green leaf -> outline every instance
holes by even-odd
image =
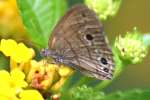
[[[0,70],[4,69],[9,70],[9,60],[5,57],[7,56],[4,56],[1,52],[0,55]]]
[[[64,92],[68,92],[68,90],[72,90],[70,89],[74,88],[85,85],[90,85],[90,86],[94,84],[95,86],[95,81],[98,81],[94,78],[88,77],[82,74],[81,72],[77,71],[70,77],[69,76],[69,80],[68,78],[67,80],[61,89],[62,94]]]
[[[22,18],[23,22],[25,26],[25,28],[31,38],[31,40],[39,46],[44,47],[48,46],[47,45],[50,34],[50,33],[60,17],[63,15],[67,7],[66,1],[64,0],[17,0],[17,3],[20,10],[20,14]]]
[[[69,89],[70,91],[70,89],[75,87],[76,86],[76,87],[80,85],[76,85],[79,84],[78,82],[80,82],[84,76],[78,71],[76,71],[71,77],[70,76],[68,80],[67,78],[67,80],[61,89],[61,92],[68,92]]]

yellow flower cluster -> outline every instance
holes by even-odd
[[[15,41],[11,39],[5,40],[6,39],[2,39],[0,43],[0,50],[5,56],[10,58],[10,64],[11,70],[10,74],[6,71],[2,70],[0,73],[0,85],[1,83],[0,92],[0,96],[2,91],[3,90],[7,92],[3,92],[2,97],[3,98],[6,94],[6,98],[10,97],[17,98],[25,98],[23,99],[15,99],[18,100],[28,100],[32,99],[34,95],[34,99],[37,100],[42,100],[42,94],[41,94],[36,90],[23,90],[23,88],[32,88],[37,89],[41,91],[45,91],[58,92],[62,86],[68,78],[73,73],[73,69],[70,68],[66,66],[62,65],[59,66],[54,64],[47,64],[45,60],[37,61],[32,58],[35,56],[35,53],[33,49],[31,48],[29,48],[22,43],[18,43]],[[10,89],[11,87],[12,93],[8,93],[8,92]],[[33,95],[32,98],[31,98],[31,94]],[[5,78],[5,77],[9,77],[10,78]],[[26,79],[26,81],[23,80]],[[2,85],[5,84],[5,86]],[[0,98],[1,100],[1,95]],[[3,88],[4,86],[4,90]]]
[[[23,63],[27,62],[31,59],[32,59],[35,54],[34,50],[32,48],[28,48],[22,43],[17,44],[16,41],[15,41],[11,39],[7,39],[9,40],[2,39],[1,42],[0,46],[0,50],[4,53],[5,56],[10,56],[10,58],[14,60],[14,61],[18,63],[22,63],[23,61]]]
[[[40,89],[45,90],[49,89],[54,92],[60,91],[59,90],[64,83],[67,79],[73,72],[74,71],[70,68],[66,66],[62,65],[59,66],[54,64],[44,64],[44,62],[46,61],[42,60],[38,62],[34,60],[31,61],[31,65],[30,69],[31,68],[28,73],[28,74],[27,78],[28,84],[29,82],[32,87],[42,90]]]
[[[13,69],[10,73],[4,70],[0,70],[0,100],[29,100],[33,99],[31,97],[37,98],[34,100],[44,100],[40,93],[36,90],[25,90],[22,88],[26,88],[28,86],[27,82],[24,81],[25,76],[23,72],[17,68]]]

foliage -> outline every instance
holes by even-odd
[[[149,92],[150,94],[150,90],[135,89],[131,90],[123,91],[119,91],[108,94],[105,93],[97,90],[95,90],[91,87],[88,87],[84,85],[80,87],[78,87],[76,88],[71,91],[70,92],[68,96],[66,97],[70,99],[68,100],[149,100],[150,97]],[[66,98],[62,97],[62,100],[66,100]]]
[[[47,46],[50,33],[58,20],[64,13],[67,7],[66,6],[66,1],[64,0],[17,0],[18,2],[18,6],[20,9],[20,13],[22,17],[25,28],[29,35],[32,41],[38,45],[36,46],[45,47]],[[58,4],[61,2],[61,3],[59,6]]]

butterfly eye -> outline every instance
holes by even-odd
[[[85,34],[87,35],[85,36],[87,40],[91,40],[89,41],[93,40],[93,36],[89,34]]]
[[[46,50],[44,49],[42,49],[40,53],[41,56],[45,56]]]
[[[106,59],[102,57],[101,59],[101,63],[105,65],[109,64],[108,63]]]

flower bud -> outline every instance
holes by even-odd
[[[115,41],[115,47],[117,48],[119,55],[123,61],[124,60],[131,62],[133,64],[140,63],[147,54],[148,50],[148,46],[144,44],[143,35],[141,35],[139,31],[137,31],[136,27],[133,32],[126,32],[128,33],[124,36],[126,37],[123,37],[119,36]]]
[[[105,20],[109,17],[111,17],[115,16],[120,6],[121,2],[121,0],[85,0],[85,4],[90,8],[94,10],[98,15],[101,20]]]

